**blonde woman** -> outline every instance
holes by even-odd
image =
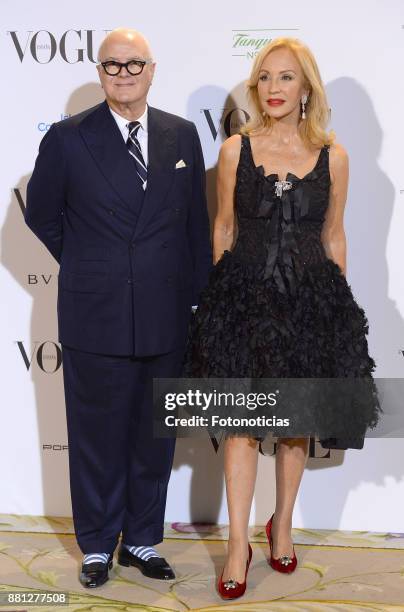
[[[315,59],[309,49],[296,39],[281,38],[271,42],[257,55],[248,84],[253,116],[240,135],[231,136],[221,147],[218,171],[218,209],[213,232],[215,267],[196,314],[186,361],[187,374],[197,377],[372,377],[374,363],[367,353],[367,323],[363,310],[356,304],[346,280],[346,242],[343,221],[348,182],[348,154],[326,130],[328,107],[324,88]],[[219,594],[226,600],[243,595],[252,552],[248,539],[248,525],[257,469],[258,441],[252,437],[228,437],[225,441],[225,475],[230,527],[227,559],[218,585]],[[291,574],[298,565],[291,538],[292,514],[308,451],[308,438],[278,439],[276,458],[276,508],[266,528],[270,548],[269,563],[277,571]],[[379,409],[377,399],[351,422],[373,427],[377,421]],[[352,440],[328,440],[327,444],[336,448],[363,447],[353,424]]]

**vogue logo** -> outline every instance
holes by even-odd
[[[314,437],[310,437],[309,442],[308,457],[312,459],[331,459],[331,450],[329,449],[324,452],[324,450],[316,440]],[[276,455],[278,445],[275,441],[274,443],[272,443],[273,447],[273,451],[270,453],[265,453],[262,449],[262,443],[260,446],[260,450],[261,454],[265,455],[267,454],[271,456]],[[318,454],[317,450],[321,450],[321,454]]]
[[[41,343],[37,341],[34,345],[34,349],[29,357],[22,341],[15,341],[20,352],[27,371],[29,371],[34,360],[43,372],[52,374],[59,370],[62,364],[62,352],[60,346],[56,343],[52,341],[46,341]]]
[[[19,188],[14,188],[13,190],[15,195],[20,209],[22,213],[23,217],[25,216],[26,206],[20,190]]]
[[[201,109],[201,113],[203,113],[211,134],[214,141],[216,141],[218,135],[221,130],[223,131],[226,138],[231,136],[231,135],[239,132],[241,126],[245,124],[250,118],[250,117],[247,111],[241,108],[224,108],[217,112],[213,109]]]
[[[27,273],[27,284],[30,285],[46,286],[50,285],[53,280],[57,279],[57,275],[51,274],[47,274]],[[16,197],[18,204],[23,216],[25,215],[26,206],[20,190],[19,188],[14,188],[14,193]]]
[[[96,58],[94,54],[95,44],[95,36],[99,37],[98,45],[101,40],[110,30],[103,30],[98,32],[95,30],[77,30],[69,29],[59,36],[47,30],[18,32],[20,31],[7,31],[7,34],[10,38],[20,61],[22,63],[28,54],[34,61],[40,64],[48,64],[59,55],[65,63],[73,64],[86,61],[96,63]]]

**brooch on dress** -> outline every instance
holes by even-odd
[[[291,189],[293,184],[289,181],[285,180],[281,181],[276,181],[275,184],[275,190],[276,196],[281,197],[282,197],[283,191],[286,191]]]

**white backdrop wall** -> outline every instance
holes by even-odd
[[[0,513],[70,515],[67,449],[60,352],[57,341],[56,310],[57,264],[24,225],[22,211],[25,204],[26,188],[40,141],[50,124],[96,104],[103,99],[94,64],[99,43],[107,31],[122,25],[141,29],[150,39],[157,62],[157,72],[149,99],[153,105],[195,121],[200,135],[206,160],[210,213],[215,211],[214,183],[218,149],[227,134],[236,132],[248,111],[243,88],[255,53],[264,42],[281,35],[298,37],[307,43],[316,55],[328,93],[333,127],[350,154],[351,178],[346,217],[349,281],[359,303],[366,309],[370,324],[369,349],[377,361],[379,377],[404,377],[404,281],[402,271],[404,204],[403,141],[404,76],[404,3],[400,0],[341,0],[337,3],[291,0],[280,3],[205,0],[202,4],[185,0],[109,3],[70,1],[67,5],[45,1],[3,1],[0,6],[1,18],[0,42],[3,126],[0,191],[1,241],[1,393],[0,460],[1,470]],[[314,443],[295,511],[294,526],[401,531],[404,499],[404,441],[397,439],[367,439],[364,451],[328,452]],[[166,518],[170,521],[227,521],[222,474],[222,454],[216,455],[208,441],[179,440],[170,486]],[[273,449],[267,446],[268,455],[260,458],[257,488],[251,522],[263,522],[274,506],[274,482]]]

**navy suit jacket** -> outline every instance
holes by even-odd
[[[141,188],[134,164],[108,105],[104,103],[52,126],[41,142],[33,174],[28,184],[26,222],[60,264],[58,302],[59,340],[69,347],[102,354],[147,356],[168,352],[182,346],[186,339],[192,304],[198,304],[199,293],[207,282],[212,263],[205,192],[205,170],[199,138],[193,123],[168,113],[149,107],[148,120],[148,180],[146,192]],[[185,167],[176,170],[176,162],[185,161]]]

